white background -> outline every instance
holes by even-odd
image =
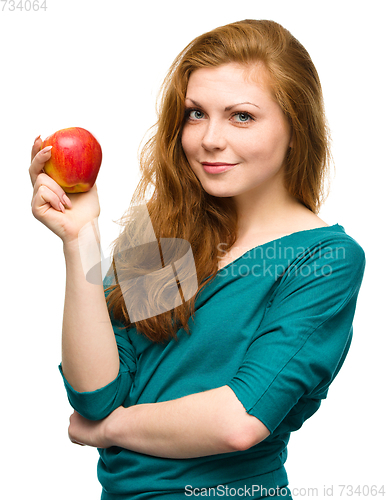
[[[384,485],[386,468],[385,457],[386,342],[385,243],[386,126],[385,15],[382,1],[200,1],[46,0],[47,11],[12,11],[10,2],[0,4],[0,57],[1,67],[0,110],[1,169],[2,276],[0,376],[1,384],[1,441],[3,453],[1,496],[7,500],[33,498],[44,500],[97,500],[101,489],[96,476],[97,450],[71,444],[66,435],[70,409],[58,369],[65,283],[65,270],[61,241],[31,215],[32,188],[28,173],[32,143],[39,133],[44,137],[62,128],[79,125],[94,133],[102,145],[104,157],[97,183],[101,206],[100,226],[105,249],[118,234],[119,226],[114,223],[125,211],[138,180],[137,153],[142,138],[155,119],[155,105],[158,88],[173,59],[195,36],[221,25],[248,18],[276,20],[291,31],[308,50],[318,70],[323,86],[327,113],[332,132],[336,170],[331,193],[319,216],[329,224],[340,223],[365,249],[367,265],[354,322],[354,338],[347,360],[318,413],[291,437],[287,469],[294,498],[309,496],[295,488],[317,487],[319,497],[324,497],[324,487],[333,486],[334,498],[341,498],[339,485]]]

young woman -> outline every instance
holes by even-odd
[[[62,239],[66,266],[66,288],[63,325],[63,353],[60,368],[71,405],[76,410],[70,420],[69,434],[72,442],[99,447],[98,475],[104,500],[123,499],[183,498],[188,496],[291,497],[284,465],[290,433],[316,412],[347,355],[352,335],[352,324],[365,264],[364,251],[338,224],[329,225],[317,216],[323,197],[323,186],[329,160],[329,141],[318,74],[306,50],[286,29],[272,21],[245,20],[220,27],[195,39],[177,56],[165,80],[157,126],[141,157],[142,178],[131,203],[143,207],[122,219],[123,231],[115,242],[112,266],[102,284],[101,266],[95,266],[93,284],[86,279],[81,257],[97,253],[94,234],[98,235],[99,204],[96,185],[88,192],[67,197],[61,187],[43,172],[51,151],[40,151],[40,138],[33,144],[30,174],[33,186],[32,214]],[[171,257],[157,264],[169,242],[184,242]],[[189,270],[189,255],[193,255],[194,273]],[[145,195],[150,186],[154,188],[148,200]],[[172,290],[179,289],[171,306]]]

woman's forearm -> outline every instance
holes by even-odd
[[[127,408],[120,407],[108,417],[104,423],[105,432],[110,446],[118,446],[142,453],[160,457],[184,459],[237,451],[247,449],[263,440],[270,434],[262,422],[247,413],[229,386],[223,387],[165,402],[137,405]],[[82,439],[83,432],[79,432],[79,440]]]
[[[116,378],[119,371],[119,358],[117,346],[106,303],[102,281],[101,263],[97,222],[93,221],[83,232],[81,237],[63,246],[66,265],[66,284],[62,336],[62,371],[67,380],[74,389],[79,392],[93,391],[106,385]],[[99,262],[93,277],[93,283],[89,283],[86,278],[85,262]]]

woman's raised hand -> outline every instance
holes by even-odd
[[[88,191],[84,193],[66,194],[62,187],[44,172],[44,165],[50,159],[51,151],[46,148],[40,151],[42,141],[39,136],[34,143],[31,154],[31,164],[29,170],[30,177],[33,187],[33,193],[31,205],[34,217],[45,225],[58,236],[62,239],[63,243],[66,244],[77,239],[79,232],[87,223],[92,221],[99,216],[100,212],[99,202],[96,184]]]

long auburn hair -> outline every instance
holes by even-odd
[[[293,135],[293,146],[288,151],[285,167],[285,184],[289,192],[314,213],[318,213],[324,194],[324,184],[330,160],[329,131],[325,116],[322,92],[318,74],[307,51],[291,33],[276,22],[267,20],[246,20],[219,27],[194,39],[176,58],[168,72],[161,88],[157,122],[152,136],[142,147],[140,158],[141,179],[132,197],[131,206],[146,206],[148,220],[132,207],[118,220],[123,229],[113,244],[113,260],[107,276],[115,276],[115,283],[104,290],[110,316],[123,323],[124,327],[134,326],[152,342],[164,342],[177,337],[176,332],[182,327],[190,334],[189,319],[195,316],[195,299],[205,285],[214,279],[218,269],[219,244],[226,252],[237,240],[237,217],[233,198],[214,197],[205,192],[186,159],[181,142],[181,135],[185,120],[185,98],[189,77],[195,69],[213,67],[233,62],[249,68],[262,62],[269,76],[269,85],[276,100],[291,124]],[[169,282],[157,263],[160,259],[159,245],[166,238],[186,240],[190,243],[195,264],[198,287],[196,293],[188,300],[176,298],[175,308],[165,304],[165,312],[147,317],[145,301],[150,309],[162,311],[165,290],[177,285],[173,275]],[[140,280],[144,280],[149,270],[153,276],[144,296],[139,295],[136,307],[143,312],[141,320],[130,319],[124,298],[136,301]],[[151,250],[135,252],[135,248],[144,248],[144,242],[158,241]],[[153,188],[150,198],[148,192]]]

